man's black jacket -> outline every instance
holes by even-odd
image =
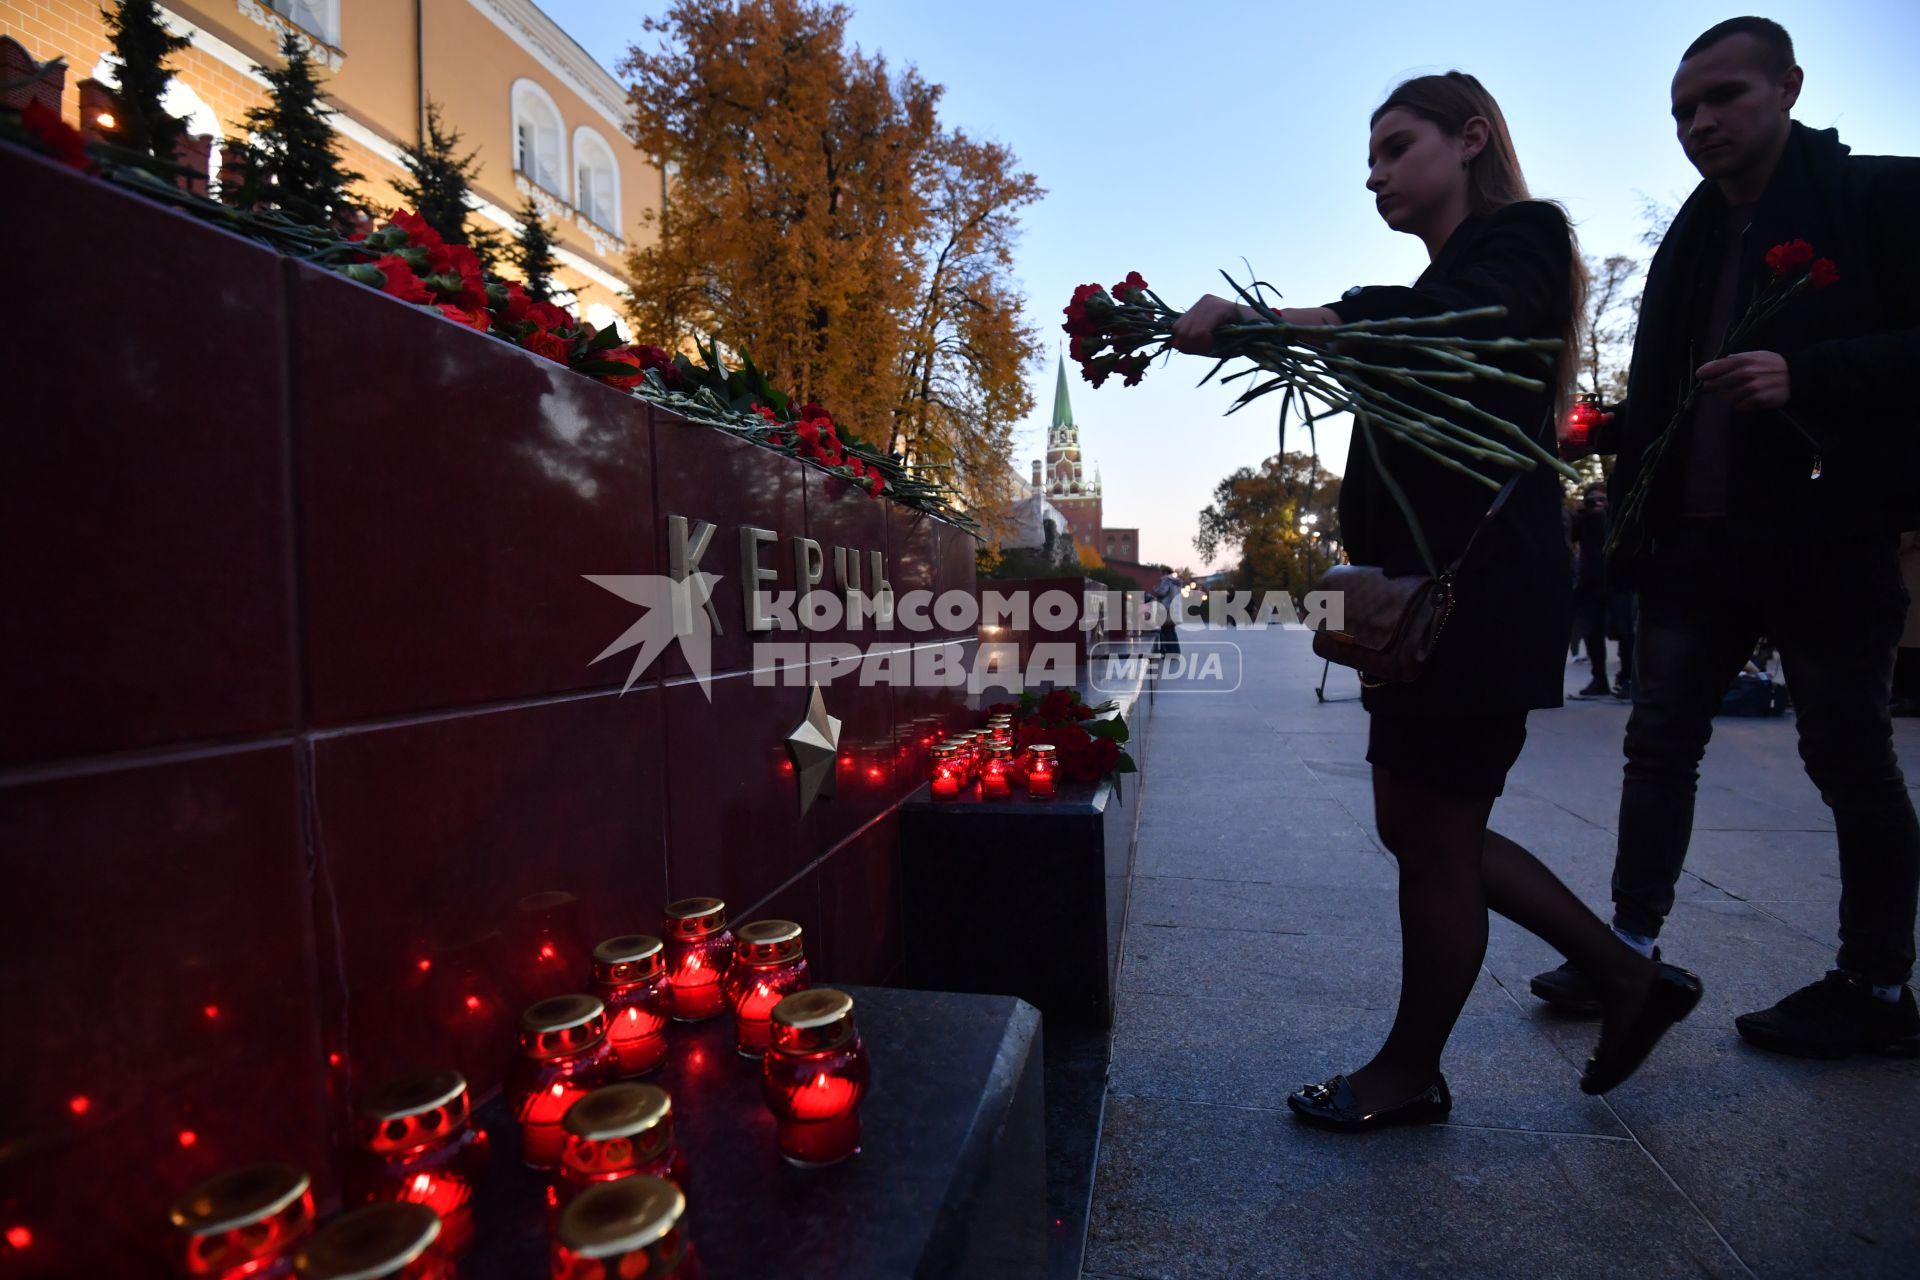
[[[1770,350],[1787,357],[1791,399],[1785,410],[1820,443],[1817,451],[1775,410],[1734,412],[1729,434],[1728,516],[1744,534],[1782,529],[1836,533],[1893,532],[1920,527],[1920,414],[1913,398],[1920,356],[1920,159],[1853,156],[1832,129],[1816,131],[1794,122],[1790,140],[1742,241],[1739,256],[1740,309],[1771,276],[1764,257],[1770,247],[1799,237],[1838,267],[1839,283],[1817,292],[1804,291],[1742,344],[1745,350]],[[1645,448],[1667,427],[1695,369],[1716,353],[1691,350],[1713,287],[1714,264],[1703,250],[1725,215],[1726,203],[1716,183],[1702,182],[1680,210],[1649,267],[1629,373],[1628,396],[1599,438],[1599,451],[1619,454],[1609,487],[1616,512],[1636,480]],[[1689,442],[1685,426],[1666,450],[1648,508],[1648,541],[1636,552],[1617,551],[1609,570],[1616,586],[1642,586],[1679,514]],[[1817,458],[1822,476],[1810,478]]]

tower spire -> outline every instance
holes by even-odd
[[[1058,357],[1058,368],[1055,400],[1052,418],[1052,429],[1074,426],[1069,397],[1069,385],[1064,366],[1064,356]]]

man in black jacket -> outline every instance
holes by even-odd
[[[1834,814],[1842,878],[1838,964],[1825,978],[1735,1022],[1743,1038],[1768,1049],[1817,1056],[1920,1050],[1920,1019],[1911,990],[1920,828],[1892,747],[1888,689],[1907,598],[1896,561],[1899,531],[1920,526],[1920,423],[1908,397],[1920,350],[1920,160],[1851,156],[1833,130],[1812,131],[1789,118],[1803,81],[1786,31],[1764,18],[1736,18],[1708,30],[1685,52],[1671,89],[1680,144],[1704,179],[1677,215],[1649,269],[1625,400],[1601,434],[1599,449],[1619,453],[1611,484],[1616,519],[1652,444],[1674,419],[1691,376],[1704,388],[1651,475],[1643,538],[1613,548],[1611,584],[1640,592],[1635,673],[1613,886],[1615,932],[1648,954],[1672,903],[1691,832],[1697,771],[1722,694],[1763,633],[1774,640],[1785,665],[1805,768]],[[1721,358],[1725,337],[1769,275],[1768,249],[1799,238],[1838,268],[1838,284],[1803,292]],[[1591,982],[1569,965],[1534,978],[1535,995],[1570,1008],[1599,1007]]]
[[[1607,515],[1607,496],[1603,485],[1590,485],[1582,495],[1582,506],[1572,517],[1572,538],[1576,553],[1575,602],[1576,616],[1589,657],[1591,676],[1588,684],[1572,697],[1582,699],[1612,696],[1614,690],[1608,679],[1606,636],[1610,607],[1603,550],[1610,527]]]

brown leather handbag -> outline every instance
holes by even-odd
[[[1519,479],[1518,473],[1504,484],[1460,554],[1441,573],[1388,576],[1381,567],[1335,564],[1317,582],[1316,591],[1342,593],[1343,628],[1317,627],[1312,644],[1316,655],[1358,671],[1367,687],[1416,681],[1425,670],[1455,605],[1454,582],[1456,573],[1481,533],[1493,522]]]

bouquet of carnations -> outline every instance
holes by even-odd
[[[1224,325],[1214,331],[1215,364],[1203,383],[1232,361],[1247,360],[1251,367],[1221,378],[1222,383],[1265,373],[1239,396],[1229,413],[1270,392],[1282,391],[1282,423],[1297,404],[1308,427],[1330,414],[1349,412],[1372,450],[1372,431],[1384,431],[1416,452],[1495,490],[1501,484],[1471,464],[1527,471],[1543,464],[1577,480],[1576,474],[1522,428],[1476,406],[1455,392],[1479,380],[1498,381],[1542,392],[1547,383],[1494,364],[1493,359],[1524,352],[1550,367],[1562,343],[1556,339],[1474,338],[1451,332],[1465,324],[1505,315],[1504,307],[1486,307],[1431,316],[1313,326],[1289,324],[1260,297],[1265,285],[1244,289],[1229,276],[1227,281],[1258,317],[1250,323]],[[1065,311],[1070,353],[1096,388],[1115,373],[1130,387],[1139,383],[1152,359],[1170,350],[1172,329],[1183,313],[1168,306],[1136,271],[1108,290],[1097,284],[1079,285]]]
[[[988,707],[988,714],[1007,713],[1013,717],[1015,756],[1023,755],[1028,747],[1041,743],[1055,746],[1062,775],[1066,780],[1092,782],[1113,774],[1117,793],[1120,786],[1118,774],[1137,772],[1137,765],[1123,748],[1131,735],[1115,701],[1110,701],[1094,706],[1085,703],[1076,689],[1054,689],[1043,696],[1024,691],[1017,703],[998,703]]]
[[[1810,242],[1797,238],[1769,248],[1765,259],[1773,275],[1751,301],[1745,313],[1728,328],[1714,361],[1740,351],[1754,331],[1802,293],[1825,289],[1840,279],[1833,261],[1818,256]],[[1687,388],[1666,427],[1644,450],[1634,484],[1615,512],[1613,529],[1605,550],[1610,557],[1619,549],[1629,553],[1640,550],[1646,538],[1646,507],[1655,478],[1669,445],[1682,423],[1687,421],[1704,387],[1698,372],[1701,362],[1691,361]],[[1816,451],[1810,478],[1818,479],[1822,470],[1819,441],[1783,407],[1773,410]]]

